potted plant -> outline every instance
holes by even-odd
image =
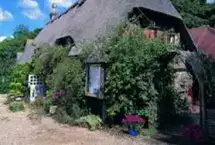
[[[144,119],[137,115],[127,115],[122,119],[122,123],[128,125],[128,133],[132,136],[138,136],[140,132],[140,130],[142,126],[146,121]]]
[[[145,30],[144,28],[144,33],[146,37],[147,38],[151,40],[155,38],[157,35],[157,30],[160,28],[157,26],[156,25],[154,22],[151,22],[148,26],[148,28],[147,26]]]

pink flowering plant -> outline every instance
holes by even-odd
[[[52,97],[53,103],[56,105],[64,104],[65,103],[65,99],[64,95],[65,97],[65,92],[61,91],[57,91],[59,92],[54,92],[51,97]]]
[[[52,99],[54,100],[61,97],[65,95],[66,94],[62,91],[58,92],[56,92],[52,94]]]
[[[202,129],[199,125],[191,124],[192,125],[188,125],[188,126],[185,130],[183,136],[184,134],[185,139],[186,139],[193,142],[197,143],[201,143],[200,144],[204,142],[204,133]]]
[[[126,115],[122,120],[121,122],[126,125],[128,125],[128,128],[131,129],[139,131],[142,125],[143,126],[145,124],[146,120],[141,117],[137,115]]]

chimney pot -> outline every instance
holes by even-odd
[[[50,15],[50,19],[53,20],[57,15],[57,11],[56,10],[57,6],[56,3],[52,3],[51,11]]]

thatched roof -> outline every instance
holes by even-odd
[[[211,27],[207,26],[201,26],[203,27],[193,28],[189,30],[195,44],[198,50],[203,52],[208,55],[213,55],[211,56],[215,57],[215,41],[214,43],[215,37],[215,29]]]
[[[34,41],[33,39],[27,39],[25,46],[25,48],[24,52],[18,52],[17,54],[17,58],[16,62],[21,63],[23,62],[24,64],[25,60],[28,60],[32,57],[28,55],[25,55],[29,53],[30,55],[29,50],[35,51],[33,50],[35,49],[29,49],[31,48]],[[32,54],[35,52],[31,52]]]
[[[132,9],[136,7],[140,7],[155,13],[169,17],[174,18],[175,24],[180,25],[180,30],[186,38],[187,36],[190,38],[188,33],[184,25],[181,17],[169,0],[86,0],[83,5],[79,6],[74,5],[70,8],[64,13],[59,16],[54,20],[46,25],[42,31],[38,35],[35,39],[34,43],[38,46],[45,43],[53,45],[57,39],[66,36],[71,36],[74,40],[75,43],[86,40],[95,40],[99,38],[103,38],[109,32],[122,21],[126,20],[128,17],[128,12],[132,11]],[[37,46],[31,46],[25,49],[22,62],[30,61],[29,60],[33,54],[33,50]],[[171,24],[171,21],[167,22]],[[187,41],[192,41],[191,39]]]
[[[24,52],[17,52],[16,58],[16,62],[20,62],[20,58],[22,57],[23,53]]]

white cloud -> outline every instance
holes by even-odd
[[[34,0],[21,0],[20,5],[21,7],[26,8],[38,8],[39,6],[38,2]]]
[[[4,10],[1,8],[0,9],[0,22],[3,21],[12,20],[13,19],[13,15],[8,11]]]
[[[7,37],[5,36],[0,36],[0,42],[4,41]]]
[[[207,0],[207,3],[215,3],[215,0]]]
[[[30,19],[35,20],[39,19],[43,19],[45,15],[44,15],[40,9],[27,9],[22,11],[23,15],[24,15]]]
[[[75,2],[78,0],[47,0],[47,3],[50,7],[52,3],[56,3],[58,7],[68,8],[69,7]]]
[[[41,10],[39,6],[39,3],[35,0],[20,0],[19,6],[23,9],[22,12],[22,14],[30,19],[35,20],[39,19],[43,19],[45,15],[44,14]]]

